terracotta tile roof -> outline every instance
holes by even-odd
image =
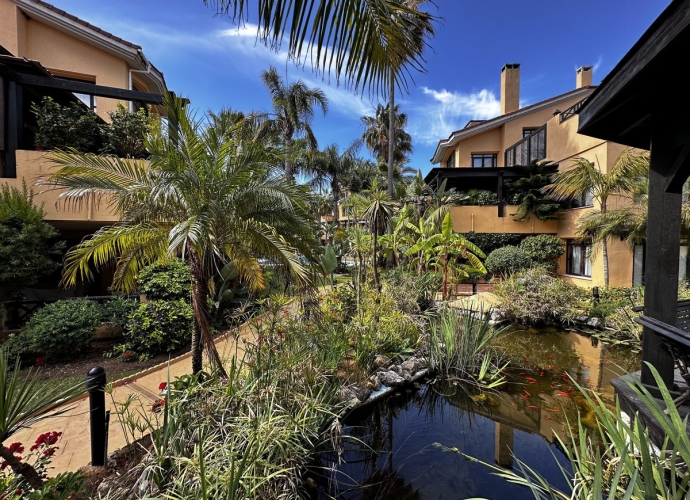
[[[42,0],[29,0],[58,14],[84,26],[113,40],[136,50],[141,50],[142,47],[119,37],[73,15]]]

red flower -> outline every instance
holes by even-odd
[[[43,451],[43,456],[46,457],[52,457],[55,453],[57,448],[53,447],[50,447]]]
[[[44,361],[44,357],[37,357],[35,360],[35,364],[42,364]]]
[[[166,399],[158,399],[152,404],[152,408],[151,408],[153,412],[159,412],[166,403]]]
[[[125,351],[124,353],[124,357],[129,358],[131,356],[131,352],[129,351]]]
[[[37,449],[42,445],[49,446],[55,445],[62,434],[62,432],[51,431],[40,435],[36,440],[34,444],[30,449],[31,452]]]
[[[12,453],[21,453],[25,450],[22,444],[18,442],[15,442],[10,445],[7,449]]]
[[[0,471],[3,470],[9,466],[9,463],[3,460],[0,464]]]
[[[166,390],[167,386],[167,382],[161,382],[159,385],[159,391],[161,391]]]

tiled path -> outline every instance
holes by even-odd
[[[10,438],[7,443],[22,442],[27,450],[41,433],[58,430],[64,434],[58,444],[59,448],[52,461],[49,473],[52,476],[65,471],[74,471],[90,463],[90,437],[89,432],[88,397],[85,397],[73,403],[74,408],[62,415],[42,421],[32,428],[23,430]],[[135,395],[138,399],[133,406],[147,411],[149,416],[152,403],[160,398],[159,383],[191,372],[191,355],[188,353],[163,364],[150,368],[123,380],[112,390],[112,397],[106,393],[106,404],[111,413],[111,420],[109,428],[108,453],[121,448],[127,443],[122,427],[114,412],[112,401],[122,402],[131,395]],[[242,356],[241,343],[236,343],[232,335],[217,337],[216,345],[222,359],[228,360],[237,355]],[[246,338],[250,337],[249,327],[240,328],[240,335]]]

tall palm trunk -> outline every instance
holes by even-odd
[[[603,262],[604,280],[604,284],[605,288],[609,288],[609,268],[608,255],[607,238],[605,235],[602,241],[602,256]],[[608,199],[604,198],[601,203],[601,213],[605,214],[607,210],[607,200]]]
[[[202,371],[203,367],[202,352],[203,348],[201,338],[201,330],[195,315],[192,325],[192,342],[191,346],[192,366],[192,373],[196,374]]]
[[[389,77],[389,93],[390,97],[389,106],[388,148],[387,183],[387,191],[389,198],[393,199],[394,193],[393,185],[394,171],[395,134],[395,105],[394,101],[395,85],[395,71],[391,66]],[[389,235],[391,232],[391,227],[389,222],[388,229]]]
[[[285,143],[286,147],[287,155],[285,162],[285,173],[289,180],[294,181],[294,176],[293,165],[291,160],[292,150],[292,136],[285,136]]]
[[[373,223],[373,256],[372,254],[373,262],[373,273],[374,281],[376,288],[379,293],[381,292],[381,288],[379,280],[378,272],[377,251],[378,226],[376,218]]]
[[[209,280],[204,271],[199,257],[194,251],[190,251],[189,256],[190,269],[193,280],[192,289],[192,303],[195,315],[195,320],[198,324],[200,332],[200,339],[205,349],[213,370],[221,377],[226,378],[227,376],[215,345],[211,330],[207,308],[207,303],[209,295]]]
[[[331,192],[332,190],[334,200],[333,205],[333,218],[334,216],[333,222],[336,223],[339,221],[339,192],[337,184],[335,177],[334,176],[334,180],[331,184]]]

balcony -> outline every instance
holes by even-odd
[[[505,167],[522,166],[526,166],[531,164],[535,161],[540,161],[546,158],[546,125],[543,125],[528,136],[519,141],[505,151]]]
[[[542,234],[547,233],[554,234],[558,233],[559,225],[559,220],[540,221],[534,217],[529,221],[519,223],[509,216],[498,216],[495,206],[453,206],[450,211],[454,232],[467,233],[473,231],[479,233],[501,233],[524,234]],[[512,205],[503,206],[506,215],[514,214],[519,207]]]

